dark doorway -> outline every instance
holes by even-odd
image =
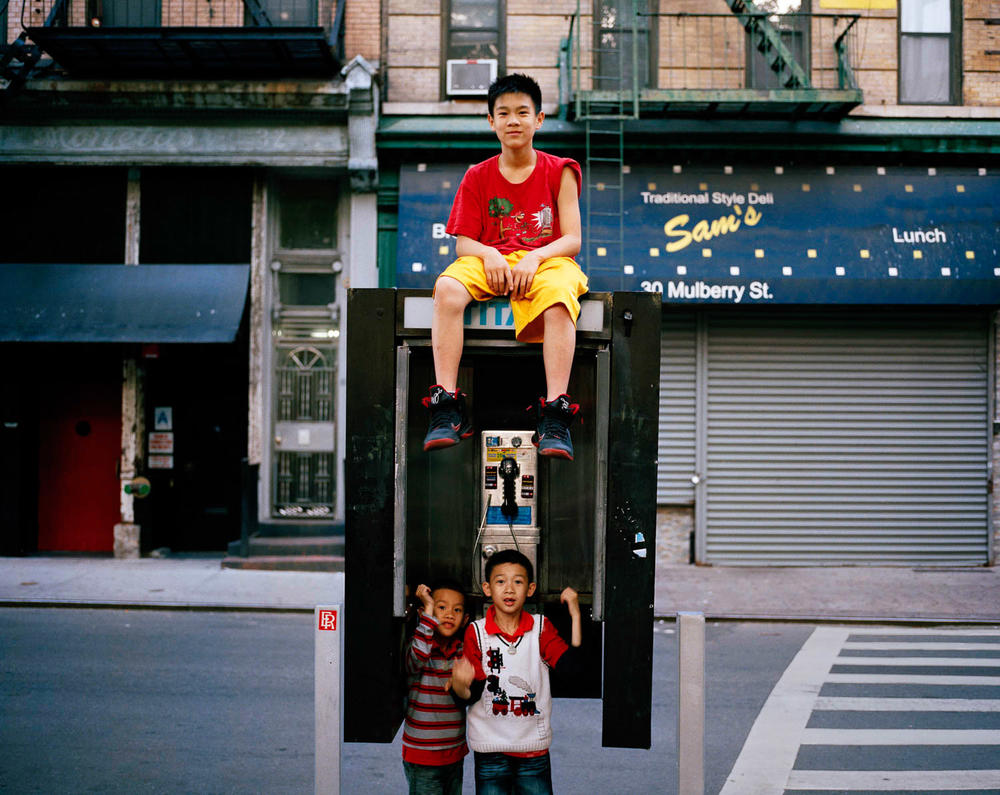
[[[37,383],[30,373],[30,359],[24,346],[0,345],[0,369],[11,376],[0,380],[0,555],[9,556],[28,554],[37,550],[37,506],[38,432]]]
[[[227,345],[160,345],[158,359],[145,359],[146,383],[145,391],[147,435],[158,432],[156,420],[160,413],[161,431],[172,433],[171,468],[159,468],[151,465],[166,463],[165,456],[158,461],[147,456],[147,474],[153,486],[147,504],[137,505],[137,519],[142,524],[141,543],[144,551],[164,547],[177,551],[225,551],[228,542],[240,538],[241,464],[246,454],[248,403],[247,390],[248,376],[246,335],[242,332],[237,342]],[[163,408],[169,409],[170,429],[163,427]]]
[[[145,503],[136,502],[143,551],[164,547],[177,551],[224,551],[229,541],[240,538],[241,464],[246,452],[248,406],[248,342],[246,312],[234,344],[203,345],[193,344],[160,345],[157,358],[144,358],[147,437],[147,473],[153,489]],[[143,169],[141,179],[141,225],[140,260],[144,265],[248,263],[251,257],[252,173],[245,169],[167,167]],[[148,433],[171,433],[173,448],[169,461],[149,456]],[[157,429],[155,409],[168,407],[171,427]]]

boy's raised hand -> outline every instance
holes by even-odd
[[[574,647],[580,647],[582,644],[582,624],[578,593],[572,587],[566,587],[560,595],[560,601],[566,605],[571,618],[571,640],[570,645]]]
[[[509,293],[511,288],[511,269],[505,258],[495,249],[489,249],[483,257],[485,276],[490,289],[497,295],[505,295]]]
[[[560,596],[560,602],[567,605],[568,610],[571,615],[579,614],[579,595],[572,587],[566,587],[562,592]]]
[[[452,669],[452,674],[450,682],[452,691],[462,698],[468,699],[471,694],[471,685],[475,675],[475,671],[473,665],[465,656],[461,656],[454,663]]]
[[[425,584],[420,584],[417,588],[415,594],[422,604],[424,615],[433,615],[433,597],[430,588]]]

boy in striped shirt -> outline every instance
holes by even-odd
[[[420,584],[415,593],[422,603],[421,616],[406,653],[406,669],[411,679],[403,735],[403,764],[411,795],[430,795],[436,793],[460,795],[463,781],[463,760],[468,752],[465,737],[465,702],[451,693],[451,671],[453,663],[463,655],[462,637],[467,621],[462,588],[454,581],[440,580],[429,586]]]

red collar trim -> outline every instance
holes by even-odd
[[[532,615],[526,611],[522,611],[520,620],[514,634],[510,635],[501,630],[497,624],[495,618],[495,606],[491,605],[488,609],[485,619],[485,629],[487,634],[491,634],[499,635],[508,640],[514,640],[532,630],[534,624],[534,620]]]

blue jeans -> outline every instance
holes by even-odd
[[[409,787],[409,795],[461,795],[462,791],[464,762],[460,760],[451,764],[438,766],[417,764],[403,761],[404,770]]]
[[[475,778],[477,795],[552,795],[551,768],[549,753],[536,757],[518,757],[500,753],[485,753],[475,752]]]

